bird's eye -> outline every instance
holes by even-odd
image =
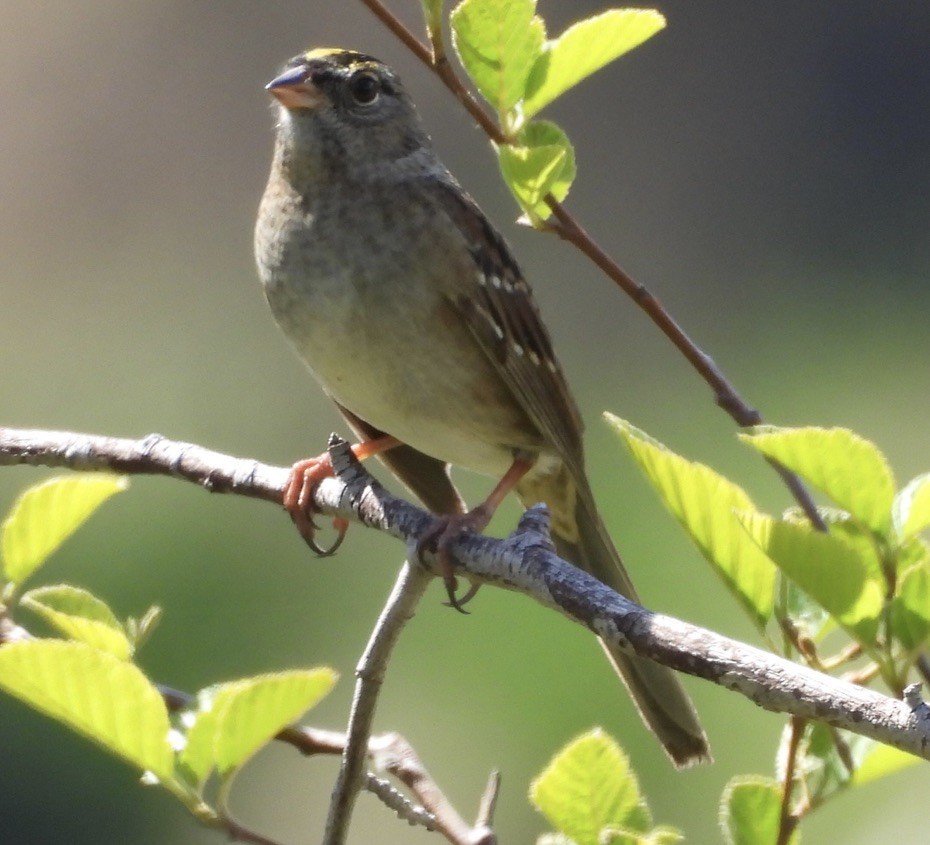
[[[379,80],[376,76],[368,72],[361,71],[355,74],[349,81],[348,85],[351,96],[357,105],[367,106],[373,104],[379,97],[381,88]]]

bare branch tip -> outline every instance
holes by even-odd
[[[475,826],[475,829],[484,828],[490,831],[493,824],[493,819],[499,794],[501,782],[500,770],[494,769],[490,774],[483,794],[482,794]]]

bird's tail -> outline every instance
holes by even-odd
[[[610,662],[625,684],[643,720],[657,737],[676,767],[684,767],[711,760],[709,745],[692,703],[673,671],[649,660],[624,653],[601,641]],[[575,495],[573,524],[577,529],[577,539],[568,540],[559,529],[564,528],[566,515],[554,514],[552,534],[560,556],[593,575],[617,592],[634,601],[639,601],[631,580],[593,502],[593,497],[586,487]],[[550,508],[557,513],[559,504],[550,502]],[[526,506],[536,502],[523,501]]]

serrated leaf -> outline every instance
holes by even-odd
[[[776,570],[769,559],[745,533],[735,512],[754,509],[747,494],[738,486],[706,466],[684,459],[627,422],[610,414],[605,414],[608,423],[621,435],[636,461],[669,509],[760,630],[764,628],[773,608]]]
[[[563,834],[557,833],[546,833],[538,837],[536,845],[577,845],[572,840]]]
[[[618,828],[606,828],[602,831],[598,841],[598,845],[645,845],[646,841],[642,834]]]
[[[518,142],[528,147],[557,146],[566,152],[553,178],[549,182],[543,195],[550,194],[559,202],[565,199],[577,174],[576,162],[574,148],[565,132],[553,121],[534,121],[524,126],[518,137]],[[533,211],[540,221],[547,219],[551,213],[548,205],[541,200],[534,206]]]
[[[184,712],[181,722],[184,729],[185,745],[178,755],[177,764],[178,772],[195,791],[199,793],[214,767],[216,758],[215,743],[217,714],[214,706],[216,696],[224,685],[219,685],[200,691],[197,697],[197,710]]]
[[[930,569],[924,565],[917,565],[906,570],[901,577],[891,604],[891,624],[894,637],[908,650],[914,650],[924,645],[930,637]]]
[[[574,24],[557,38],[546,42],[529,75],[523,106],[524,116],[527,120],[570,88],[651,37],[665,26],[665,19],[658,11],[646,9],[613,9]]]
[[[837,510],[832,513],[825,521],[830,535],[841,539],[854,549],[865,567],[867,577],[878,582],[884,582],[884,577],[881,561],[874,534],[846,512]],[[811,527],[806,517],[801,524],[806,527]],[[825,509],[818,509],[822,516]]]
[[[730,780],[724,791],[721,804],[720,822],[727,845],[774,845],[777,841],[780,822],[781,802],[781,789],[778,783],[771,779],[758,776],[738,776]],[[796,829],[789,840],[789,845],[796,845],[800,840],[800,833]]]
[[[148,679],[133,665],[83,643],[57,640],[35,640],[0,647],[0,688],[92,740],[141,769],[151,772],[163,782],[173,777],[173,752],[168,742],[169,724],[168,714],[161,696]]]
[[[637,833],[617,828],[607,828],[602,831],[600,845],[672,845],[684,841],[683,835],[676,829],[665,826],[660,826],[645,834]]]
[[[892,517],[895,530],[900,540],[906,540],[919,534],[930,526],[930,472],[916,477],[903,488],[895,497],[892,509]]]
[[[784,578],[780,585],[785,591],[785,604],[782,611],[802,633],[812,640],[816,641],[821,639],[836,627],[836,623],[826,610],[817,603],[794,582],[790,579]]]
[[[101,600],[85,590],[68,585],[55,585],[35,589],[23,595],[21,603],[40,616],[64,635],[110,653],[119,659],[126,660],[131,656],[133,649],[122,625],[107,605]]]
[[[670,826],[659,826],[649,833],[646,840],[647,845],[674,845],[677,843],[685,841],[685,838],[681,831]]]
[[[542,20],[535,16],[536,0],[463,0],[453,11],[450,18],[454,46],[462,63],[481,94],[492,106],[504,122],[506,114],[523,96],[528,76],[541,51],[545,38],[545,29]]]
[[[307,670],[295,670],[253,677],[225,685],[217,693],[214,706],[217,716],[215,727],[215,763],[219,776],[224,779],[228,777],[282,729],[293,722],[322,699],[331,689],[338,677],[334,671],[326,667]]]
[[[852,786],[862,786],[868,783],[893,774],[922,762],[921,758],[889,746],[871,741],[871,748],[861,761],[852,778],[851,782]]]
[[[894,559],[897,571],[902,571],[912,566],[930,564],[930,546],[919,537],[911,537],[895,550]]]
[[[645,833],[651,825],[651,818],[626,755],[614,741],[600,729],[595,729],[574,740],[559,752],[530,787],[530,799],[554,827],[579,845],[598,845],[599,834],[606,827],[618,827]]]
[[[797,474],[827,495],[837,504],[878,535],[887,539],[891,526],[891,509],[894,498],[894,478],[882,453],[874,444],[847,429],[759,427],[753,434],[739,434],[740,439]]]
[[[550,212],[547,205],[541,200],[559,180],[567,159],[567,150],[556,145],[546,145],[535,147],[508,145],[497,145],[498,162],[505,182],[530,221],[535,222],[546,218]]]
[[[869,576],[869,571],[854,547],[841,537],[816,531],[809,526],[782,522],[757,512],[739,514],[739,520],[752,538],[775,564],[802,589],[821,605],[861,642],[870,646],[874,641],[883,604],[883,594],[880,582]]]
[[[506,183],[532,224],[549,218],[551,211],[543,198],[548,194],[552,194],[556,200],[561,201],[566,197],[576,174],[576,166],[574,150],[567,136],[561,128],[551,121],[537,121],[527,125],[519,132],[514,145],[495,145],[502,174]]]
[[[4,574],[10,582],[21,584],[107,499],[116,493],[126,489],[128,482],[124,477],[102,474],[85,474],[56,477],[29,488],[17,501],[0,529],[0,546]]]

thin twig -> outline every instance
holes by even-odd
[[[555,222],[550,222],[542,229],[555,233],[578,249],[633,300],[683,355],[714,392],[715,402],[741,427],[755,426],[764,422],[761,414],[744,400],[708,354],[702,351],[647,288],[633,279],[593,239],[581,225],[553,195],[549,194],[543,199],[551,210]],[[441,44],[441,33],[433,33],[433,49],[425,44],[379,0],[360,0],[426,67],[439,77],[490,139],[499,144],[510,141],[494,119],[458,77],[444,51],[435,48]],[[775,461],[767,459],[780,476],[797,502],[813,525],[821,532],[827,529],[808,490],[797,476]]]
[[[383,804],[396,813],[398,817],[406,821],[412,826],[420,826],[430,831],[436,830],[436,821],[434,816],[422,807],[415,804],[391,785],[391,783],[368,772],[364,778],[364,788],[380,799]]]
[[[235,820],[227,816],[221,816],[211,823],[212,826],[225,832],[231,841],[238,842],[247,843],[247,845],[281,845],[281,843],[265,837],[260,834],[245,827]]]
[[[500,776],[494,771],[482,797],[476,825],[470,829],[423,764],[413,746],[400,733],[393,732],[369,737],[367,756],[376,770],[387,772],[412,792],[421,806],[411,804],[401,815],[411,823],[422,824],[446,837],[452,845],[494,845],[496,840],[492,831],[493,803],[496,799]],[[347,734],[306,726],[292,725],[279,732],[274,739],[290,745],[304,755],[343,755],[347,745]],[[156,685],[169,709],[175,712],[194,706],[196,700],[190,694],[162,685]],[[373,773],[367,772],[363,787],[384,801],[386,789]],[[385,804],[400,814],[399,798],[393,797]],[[4,642],[0,626],[0,644]]]
[[[501,776],[499,770],[493,770],[490,775],[483,794],[476,820],[476,827],[491,829],[493,826],[493,821],[501,784]]]
[[[832,671],[849,662],[858,658],[862,655],[862,647],[860,643],[856,642],[852,642],[845,645],[840,651],[821,660],[821,665],[824,671]]]
[[[375,709],[389,658],[403,628],[414,614],[418,604],[433,576],[419,565],[408,561],[403,566],[356,670],[357,681],[349,719],[346,745],[339,774],[333,792],[323,841],[325,845],[342,845],[346,841],[353,807],[364,778],[365,766]]]
[[[791,813],[791,800],[794,784],[794,775],[797,762],[799,748],[806,724],[806,720],[793,716],[789,721],[789,736],[786,763],[782,787],[782,799],[780,807],[779,829],[777,840],[777,845],[787,845],[791,835],[797,826],[798,818]]]
[[[446,836],[450,841],[464,845],[494,845],[496,838],[491,828],[490,820],[484,821],[480,810],[475,826],[471,829],[438,786],[406,739],[397,734],[387,734],[369,742],[369,749],[379,768],[387,770],[402,782],[434,816],[436,830]],[[482,807],[486,799],[482,797]]]

